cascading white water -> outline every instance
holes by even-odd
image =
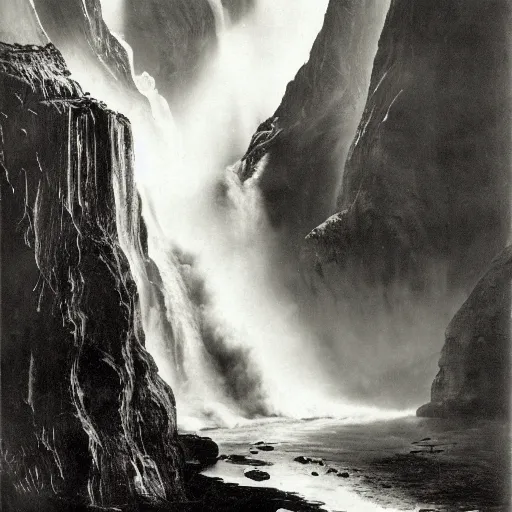
[[[287,83],[306,60],[315,36],[320,29],[327,2],[272,2],[261,0],[242,25],[232,26],[223,12],[221,3],[212,1],[218,34],[218,48],[213,61],[208,64],[200,80],[187,99],[183,114],[176,120],[155,87],[154,81],[146,72],[136,78],[137,87],[149,99],[163,142],[158,148],[142,146],[135,127],[137,170],[144,200],[154,213],[154,217],[145,216],[150,236],[150,254],[159,267],[164,286],[168,318],[173,327],[174,345],[169,355],[174,361],[172,375],[167,376],[175,390],[181,414],[192,407],[190,415],[215,413],[229,423],[237,415],[243,415],[246,404],[232,402],[224,388],[229,386],[213,367],[201,336],[196,312],[188,297],[181,269],[171,251],[175,246],[195,256],[194,269],[204,281],[210,300],[203,313],[229,350],[246,349],[252,371],[259,374],[259,395],[264,403],[263,408],[270,413],[293,415],[316,415],[319,396],[312,390],[321,378],[313,371],[313,339],[304,340],[305,332],[295,314],[294,307],[284,291],[274,286],[266,258],[272,241],[261,206],[257,189],[250,182],[242,188],[233,174],[228,181],[229,211],[217,207],[215,200],[216,184],[224,177],[226,164],[242,155],[254,130],[278,105]],[[310,370],[302,363],[309,360]]]
[[[358,408],[332,399],[315,354],[315,339],[300,319],[293,301],[274,274],[269,262],[275,236],[267,223],[254,178],[242,185],[227,166],[242,156],[256,127],[277,108],[287,83],[306,60],[315,37],[321,27],[328,0],[258,0],[253,10],[239,25],[231,25],[219,0],[210,0],[216,21],[218,45],[213,58],[206,65],[199,80],[186,97],[179,118],[175,118],[164,98],[159,94],[154,80],[147,72],[134,77],[138,89],[150,102],[154,118],[153,127],[128,105],[114,105],[130,117],[134,132],[137,181],[142,198],[144,218],[148,228],[149,251],[160,272],[168,322],[172,327],[172,340],[164,335],[154,309],[146,305],[144,324],[148,348],[156,360],[161,374],[172,386],[176,394],[180,424],[196,429],[205,419],[231,426],[250,414],[262,413],[302,417],[325,415],[350,415],[363,412]],[[190,296],[188,268],[176,256],[175,249],[193,256],[193,274],[202,281],[208,300],[202,305],[194,304]],[[230,369],[219,369],[200,328],[206,323],[217,339],[215,349],[228,354]],[[226,183],[226,205],[218,205],[219,183]],[[131,48],[123,43],[131,56]],[[241,379],[244,389],[239,393]]]

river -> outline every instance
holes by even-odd
[[[500,421],[427,419],[409,416],[388,420],[354,419],[316,419],[303,421],[269,420],[249,423],[233,429],[215,429],[200,433],[212,437],[219,445],[221,455],[244,455],[273,465],[256,467],[270,474],[270,480],[256,483],[244,476],[244,470],[253,466],[221,460],[203,474],[247,486],[273,487],[288,492],[296,492],[308,500],[324,503],[326,510],[334,511],[431,510],[509,510],[510,497],[509,478],[510,457],[509,426]],[[300,456],[322,459],[323,466],[316,462],[302,464],[293,460]],[[261,451],[254,445],[259,442],[269,443],[273,451]]]

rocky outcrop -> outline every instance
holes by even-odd
[[[52,495],[104,507],[148,501],[159,502],[182,498],[182,451],[177,442],[175,405],[171,389],[159,378],[154,362],[145,350],[136,288],[129,264],[144,267],[145,257],[138,198],[133,181],[131,126],[127,119],[82,94],[80,87],[71,80],[63,59],[55,47],[0,45],[1,271],[2,369],[2,499],[6,509],[23,510],[27,503]]]
[[[217,444],[209,437],[201,437],[194,434],[179,434],[179,442],[183,450],[185,461],[188,466],[194,467],[197,471],[202,470],[210,466],[215,464],[219,455],[219,449]]]
[[[510,132],[511,96],[509,80],[509,47],[510,3],[505,0],[486,0],[421,1],[392,0],[375,60],[366,106],[348,157],[338,204],[338,213],[309,234],[306,245],[324,274],[352,268],[352,273],[372,284],[405,283],[413,289],[423,291],[441,276],[448,289],[469,292],[494,255],[503,250],[510,228]]]
[[[238,173],[242,182],[254,176],[262,191],[267,212],[274,227],[278,227],[295,242],[302,239],[307,233],[335,210],[336,192],[341,179],[345,158],[361,114],[368,85],[370,68],[381,24],[387,3],[373,0],[330,0],[323,26],[312,48],[309,60],[298,72],[294,80],[289,83],[281,104],[273,115],[258,128],[239,166]]]
[[[491,417],[507,417],[510,406],[510,349],[511,331],[510,316],[511,308],[512,246],[509,246],[493,261],[489,270],[485,273],[446,329],[446,339],[439,363],[439,371],[432,385],[431,402],[417,410],[417,416],[444,417],[462,415],[473,415]]]

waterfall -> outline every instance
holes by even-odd
[[[321,26],[328,0],[307,0],[260,0],[240,24],[232,24],[218,0],[211,3],[215,15],[218,44],[212,59],[205,64],[199,79],[184,98],[178,115],[158,92],[158,83],[146,72],[133,77],[138,89],[149,101],[153,116],[151,125],[138,111],[125,112],[131,119],[133,128],[136,174],[148,236],[149,253],[159,270],[165,305],[165,320],[172,328],[172,335],[165,335],[153,309],[143,305],[147,346],[157,362],[161,376],[171,384],[176,395],[180,424],[190,428],[210,423],[232,425],[258,415],[284,415],[294,417],[355,414],[361,410],[333,398],[319,363],[315,336],[300,317],[293,300],[270,264],[270,257],[278,240],[267,221],[256,182],[257,174],[242,185],[229,165],[242,156],[256,127],[277,108],[288,82],[306,60],[314,39]],[[134,70],[132,49],[117,36],[129,53]]]
[[[320,29],[327,2],[302,1],[293,3],[261,0],[243,24],[232,25],[220,2],[211,2],[216,20],[218,47],[212,61],[207,64],[199,81],[185,100],[183,111],[177,119],[158,90],[158,85],[147,72],[134,77],[138,89],[150,102],[158,134],[152,137],[134,121],[136,171],[149,235],[149,252],[160,271],[168,321],[172,324],[173,340],[167,340],[167,351],[154,354],[159,365],[168,368],[163,376],[172,383],[181,416],[203,416],[228,425],[254,413],[308,416],[320,414],[317,407],[320,394],[313,390],[322,378],[302,363],[314,360],[314,341],[301,324],[292,301],[275,281],[267,257],[274,241],[262,208],[258,190],[251,181],[242,186],[232,171],[226,171],[227,165],[241,157],[257,125],[277,107],[287,83],[306,60],[315,36]],[[208,300],[199,306],[191,301],[184,268],[175,253],[176,248],[194,256],[193,271],[203,283]],[[293,20],[304,22],[305,9],[311,14],[308,26],[293,33]],[[216,196],[219,184],[224,183],[227,191],[224,206],[219,206]],[[219,368],[218,357],[226,357],[235,369]],[[204,323],[213,334],[215,343],[204,338]],[[131,48],[122,42],[132,58]]]

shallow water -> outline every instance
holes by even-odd
[[[263,482],[254,482],[243,476],[244,469],[251,466],[235,465],[221,460],[204,474],[220,477],[227,481],[253,486],[278,488],[285,491],[298,493],[307,499],[324,503],[327,510],[365,511],[434,509],[439,510],[509,510],[510,498],[510,437],[509,426],[504,422],[476,420],[446,420],[417,418],[413,416],[385,421],[320,419],[308,421],[281,421],[257,422],[239,428],[211,430],[203,433],[213,438],[219,445],[221,454],[237,454],[250,456],[273,464],[259,468],[269,473],[270,479]],[[273,444],[274,451],[250,454],[251,445],[260,441]],[[324,465],[312,464],[303,465],[292,460],[299,455],[323,459]],[[350,474],[346,479],[327,472],[329,468]],[[426,438],[431,438],[420,445],[414,443]]]

